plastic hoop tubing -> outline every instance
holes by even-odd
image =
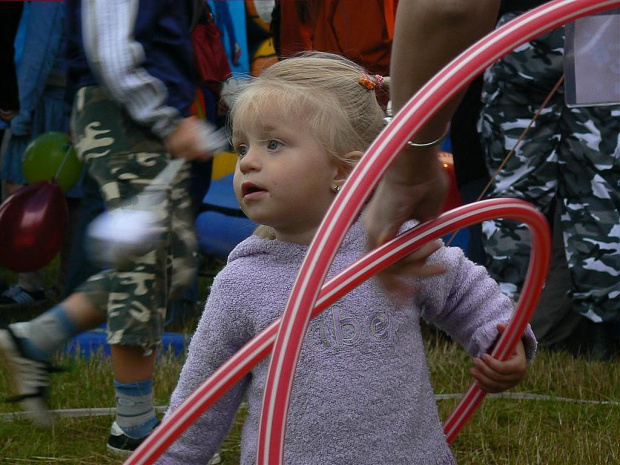
[[[286,421],[295,370],[304,337],[319,290],[334,256],[353,220],[391,162],[405,145],[439,110],[443,105],[467,86],[471,80],[495,61],[506,55],[517,46],[572,20],[619,5],[620,1],[570,0],[556,0],[530,11],[499,28],[468,49],[428,82],[398,113],[377,138],[350,176],[322,223],[311,245],[297,277],[284,313],[273,351],[266,383],[259,431],[257,461],[261,465],[282,465]]]
[[[404,257],[428,242],[473,224],[500,217],[525,222],[529,225],[533,245],[530,257],[530,264],[536,256],[538,266],[535,273],[528,273],[524,287],[536,290],[542,288],[549,261],[549,233],[545,218],[535,207],[523,201],[514,199],[491,199],[464,206],[447,212],[436,219],[409,230],[366,255],[335,276],[323,286],[312,315],[316,316],[349,291],[379,271]],[[206,380],[198,389],[155,430],[124,464],[149,464],[154,462],[169,446],[186,429],[233,385],[249,373],[252,368],[271,352],[280,323],[278,318],[249,342]],[[534,307],[531,302],[522,297],[514,310],[513,319],[525,309]]]

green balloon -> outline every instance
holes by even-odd
[[[26,149],[22,167],[24,176],[30,185],[37,182],[50,180],[54,178],[62,190],[66,191],[76,184],[80,177],[82,169],[82,165],[77,156],[73,147],[68,140],[68,133],[49,131],[38,136],[30,142]]]

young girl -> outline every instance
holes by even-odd
[[[361,285],[311,321],[298,366],[288,416],[285,462],[292,464],[454,464],[454,460],[443,433],[428,372],[419,322],[422,317],[448,332],[476,358],[472,374],[489,392],[510,388],[522,378],[537,343],[529,329],[511,360],[502,363],[487,355],[513,307],[484,269],[467,260],[459,248],[441,247],[429,257],[428,264],[441,266],[447,272],[427,278],[411,277],[409,299],[394,304],[373,280]],[[262,225],[256,234],[239,244],[231,253],[226,266],[215,279],[202,319],[190,344],[188,357],[170,402],[171,411],[178,407],[197,387],[244,344],[281,315],[305,253],[326,212],[354,164],[383,127],[383,113],[374,95],[382,80],[368,76],[360,67],[345,59],[322,53],[284,60],[272,66],[240,92],[231,111],[233,141],[238,160],[234,177],[235,193],[247,217]],[[246,378],[227,393],[171,446],[159,461],[163,464],[206,463],[227,435],[242,399],[247,396],[248,410],[241,438],[241,464],[255,463],[258,425],[268,364],[266,358]],[[365,235],[359,220],[348,233],[330,271],[330,277],[365,254]]]

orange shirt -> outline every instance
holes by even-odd
[[[389,69],[396,4],[397,0],[365,0],[361,2],[357,0],[321,0],[313,2],[313,10],[314,16],[311,28],[311,40],[313,49],[340,54],[361,65],[374,74],[389,75]]]

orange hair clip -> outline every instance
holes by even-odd
[[[371,91],[376,89],[376,87],[382,88],[384,83],[384,78],[379,75],[374,75],[374,79],[363,73],[362,73],[359,80],[359,84],[366,88],[367,90]]]

